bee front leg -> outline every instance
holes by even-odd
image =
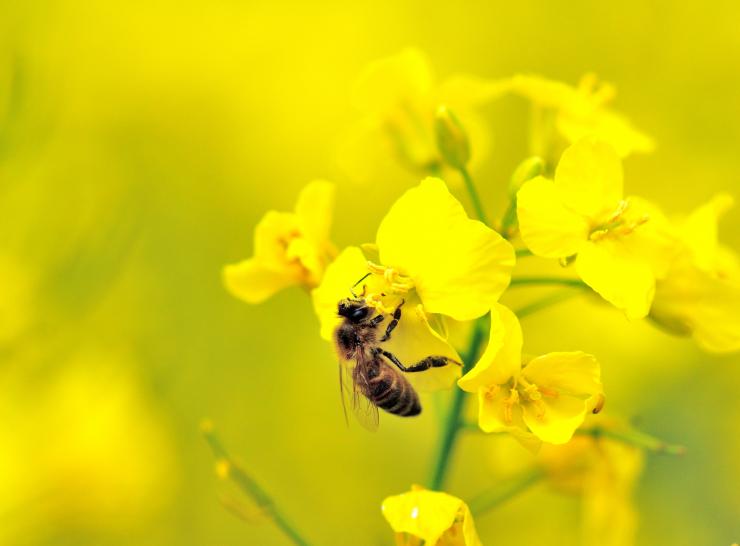
[[[395,329],[401,317],[401,308],[405,302],[405,300],[402,300],[393,312],[392,319],[388,325],[386,331],[384,335],[380,340],[380,342],[384,342],[390,339],[392,331]]]
[[[419,372],[427,370],[431,368],[443,367],[451,363],[459,364],[459,363],[445,356],[429,356],[414,364],[409,366],[403,365],[397,357],[388,351],[380,349],[378,352],[388,359],[402,371],[408,373]]]

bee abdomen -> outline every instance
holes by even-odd
[[[418,395],[407,379],[387,366],[380,365],[377,374],[369,380],[369,392],[365,394],[378,407],[392,414],[405,417],[418,415],[422,411]]]

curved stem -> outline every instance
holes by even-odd
[[[432,467],[432,473],[428,483],[429,489],[438,490],[442,488],[448,469],[451,457],[457,437],[464,424],[462,413],[466,394],[461,388],[455,388],[450,409],[445,421],[435,461]],[[463,358],[463,374],[469,370],[478,354],[484,337],[483,321],[479,319],[475,324],[468,348]]]
[[[523,306],[520,308],[513,311],[517,316],[520,319],[544,309],[572,298],[580,293],[576,291],[565,290],[561,291],[556,291],[556,292],[531,303]]]
[[[627,429],[621,430],[609,428],[602,426],[599,426],[587,429],[578,429],[575,434],[591,436],[595,438],[604,437],[637,447],[653,453],[673,455],[684,455],[686,451],[685,447],[680,445],[670,444],[643,432],[632,429]]]
[[[224,478],[228,477],[267,514],[279,529],[297,546],[310,546],[309,542],[305,540],[274,503],[272,499],[257,482],[235,463],[223,446],[213,429],[213,424],[205,420],[201,426],[202,432],[217,460],[217,467],[219,475]]]
[[[471,176],[466,168],[464,166],[459,168],[459,171],[463,178],[477,216],[480,221],[487,225],[490,225],[488,221],[482,205],[482,203],[478,194]]]
[[[490,510],[500,505],[519,494],[538,482],[545,476],[544,471],[540,468],[535,468],[510,479],[503,481],[487,491],[474,498],[469,504],[470,510],[475,518]]]
[[[538,285],[542,286],[551,285],[560,285],[581,288],[588,288],[588,285],[579,279],[556,277],[516,277],[511,279],[510,287],[530,285]]]

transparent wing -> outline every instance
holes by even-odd
[[[364,364],[361,362],[356,363],[339,361],[340,388],[345,419],[348,423],[347,408],[349,406],[360,424],[369,431],[375,431],[379,423],[379,415],[378,408],[363,394],[363,390],[367,385],[367,378],[363,368]]]

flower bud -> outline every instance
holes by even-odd
[[[544,173],[545,167],[544,160],[538,156],[533,156],[520,163],[513,173],[510,181],[509,190],[510,195],[516,195],[516,194],[524,183]]]
[[[467,134],[463,127],[454,113],[442,104],[437,110],[435,117],[435,129],[437,145],[439,151],[445,161],[454,168],[463,170],[470,159],[470,146]]]

